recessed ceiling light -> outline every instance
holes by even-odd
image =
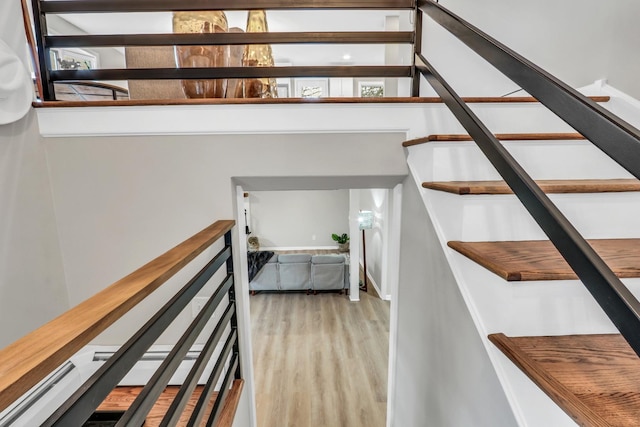
[[[347,53],[348,54],[344,54],[342,57],[343,60],[349,60],[351,59],[351,55]]]

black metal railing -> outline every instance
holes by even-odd
[[[182,415],[199,379],[222,338],[226,337],[224,346],[217,356],[214,367],[187,424],[191,426],[199,425],[207,415],[207,425],[213,425],[218,418],[232,380],[241,378],[233,271],[231,229],[225,233],[225,247],[111,357],[60,407],[41,425],[46,426],[71,426],[82,425],[94,412],[99,405],[134,366],[149,348],[184,309],[221,267],[226,266],[226,275],[213,294],[177,342],[143,389],[118,422],[117,426],[142,425],[149,412],[184,359],[186,355],[223,300],[227,297],[228,305],[200,353],[161,423],[165,426],[175,425]],[[206,411],[218,380],[225,368],[227,372],[210,414]]]
[[[507,151],[493,134],[481,121],[418,50],[415,57],[416,68],[427,80],[467,131],[556,247],[636,353],[640,356],[640,303],[526,172]],[[640,178],[640,131],[595,103],[435,2],[430,0],[419,0],[418,8],[449,31],[491,64],[519,85],[635,176]]]
[[[73,80],[151,80],[251,78],[306,77],[413,78],[413,67],[400,65],[376,66],[354,66],[348,65],[324,66],[180,68],[138,68],[75,70],[55,70],[51,63],[50,48],[70,48],[150,46],[213,45],[288,44],[412,44],[414,40],[414,31],[330,32],[258,33],[168,34],[76,35],[58,36],[49,35],[47,27],[47,14],[56,14],[155,12],[198,10],[310,10],[314,9],[355,10],[415,10],[415,0],[380,0],[370,1],[348,0],[311,0],[292,2],[288,0],[196,0],[187,2],[180,0],[76,0],[72,1],[32,0],[39,65],[44,100],[55,100],[54,82]]]

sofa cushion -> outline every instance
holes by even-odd
[[[279,266],[277,262],[271,262],[271,260],[266,263],[249,284],[249,289],[253,291],[266,290],[280,290],[279,272],[278,270]],[[272,258],[278,258],[275,254]]]
[[[344,276],[345,272],[344,263],[331,263],[329,264],[325,263],[323,264],[312,264],[311,269],[311,275],[312,285],[314,290],[336,290],[344,288]]]
[[[310,263],[312,256],[309,254],[279,254],[278,257],[278,261],[280,264],[291,263]]]
[[[345,257],[342,255],[314,255],[311,260],[312,264],[345,264]]]
[[[311,289],[310,272],[310,268],[311,254],[280,254],[278,260],[280,279],[280,290],[306,290]]]

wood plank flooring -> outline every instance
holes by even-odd
[[[620,192],[640,191],[640,180],[634,179],[582,179],[580,180],[536,180],[536,182],[545,193],[587,193]],[[423,182],[422,187],[434,190],[443,191],[455,194],[462,195],[499,194],[513,194],[512,190],[504,181],[498,180],[492,180],[490,181],[441,181]]]
[[[448,246],[464,255],[508,281],[545,280],[566,280],[577,279],[576,275],[550,241],[537,240],[533,241],[464,242],[456,241],[448,242]],[[640,239],[636,238],[628,239],[589,239],[588,241],[609,266],[617,276],[623,278],[640,277]]]
[[[640,360],[626,342],[620,335],[583,335],[527,337],[507,337],[502,334],[493,334],[488,338],[568,414],[581,425],[590,426],[640,426]]]
[[[258,427],[384,427],[386,423],[386,402],[388,359],[389,303],[369,294],[361,293],[361,302],[350,302],[347,296],[334,293],[322,293],[314,296],[301,293],[263,293],[252,296],[250,300],[256,388]]]

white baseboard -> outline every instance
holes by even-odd
[[[376,282],[368,271],[365,273],[367,274],[368,284],[373,285],[377,293],[380,297],[381,299],[389,301],[391,300],[391,296],[389,295],[382,295],[380,288],[380,287]],[[363,266],[361,263],[360,266],[363,270]]]

